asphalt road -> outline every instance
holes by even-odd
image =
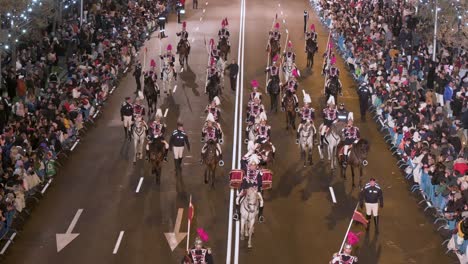
[[[86,136],[67,162],[13,245],[8,250],[3,263],[178,263],[184,252],[186,239],[172,252],[163,233],[173,231],[179,207],[184,209],[181,232],[186,232],[187,201],[192,194],[195,213],[193,228],[202,227],[210,234],[210,243],[216,263],[225,263],[229,202],[228,173],[231,167],[235,95],[227,84],[222,97],[222,125],[226,141],[223,146],[225,166],[217,170],[216,190],[211,190],[203,182],[203,166],[198,164],[201,149],[200,132],[205,116],[203,111],[209,99],[203,94],[207,56],[204,42],[216,36],[222,17],[228,17],[231,34],[231,58],[237,58],[240,11],[240,1],[221,0],[216,2],[199,2],[199,10],[191,10],[191,2],[186,3],[188,28],[192,50],[187,71],[181,72],[174,98],[164,98],[159,106],[164,110],[169,107],[167,122],[170,131],[174,129],[177,119],[182,119],[191,141],[193,151],[185,153],[182,176],[183,184],[177,186],[171,152],[168,164],[164,164],[161,187],[156,185],[144,161],[132,164],[133,147],[124,141],[118,110],[124,97],[132,94],[136,85],[131,74],[124,78],[106,105],[96,125]],[[274,173],[273,189],[265,194],[265,223],[256,225],[252,251],[247,251],[245,242],[240,244],[240,263],[328,263],[331,255],[339,249],[357,201],[358,190],[351,188],[350,180],[345,181],[330,172],[329,163],[318,161],[318,152],[314,150],[314,166],[303,168],[295,140],[295,133],[285,130],[285,117],[283,113],[267,115],[273,131],[272,140],[277,149],[276,161],[271,168]],[[377,236],[372,232],[363,240],[357,253],[362,263],[452,263],[439,246],[442,241],[411,195],[373,121],[360,123],[354,82],[343,67],[342,59],[337,61],[342,73],[341,80],[345,88],[343,100],[348,110],[354,112],[363,137],[371,141],[371,153],[363,182],[370,177],[377,178],[384,191],[385,207],[381,212],[381,233]],[[305,62],[302,11],[308,9],[319,34],[319,55],[324,52],[328,35],[306,1],[247,1],[245,26],[244,105],[247,101],[250,80],[257,79],[263,88],[265,83],[263,70],[267,63],[266,44],[268,31],[276,14],[287,23],[281,23],[283,47],[287,28],[297,56],[297,64],[301,69],[300,88],[311,94],[313,107],[321,112],[318,100],[323,89],[323,78],[320,74],[321,60],[317,54],[312,72],[305,69]],[[78,209],[84,209],[72,232],[81,234],[61,251],[57,253],[56,234],[67,230]],[[168,36],[162,43],[163,50],[168,43],[177,44],[175,33],[180,27],[172,17],[166,31]],[[146,45],[148,49],[147,64],[159,54],[160,40],[154,36]],[[112,254],[121,230],[124,234],[117,253]],[[329,191],[330,185],[335,191],[337,203],[333,204]],[[265,95],[264,104],[269,110],[269,98]],[[142,176],[141,190],[135,192]],[[196,234],[191,232],[191,242]],[[302,103],[302,91],[299,96]]]

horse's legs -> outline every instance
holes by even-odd
[[[205,169],[204,176],[204,183],[207,184],[208,184],[208,169]]]
[[[353,165],[349,166],[351,167],[352,179],[352,187],[355,187],[354,179],[355,177],[354,170],[354,166]]]
[[[210,174],[211,175],[210,180],[211,184],[211,188],[214,189],[215,187],[215,180],[216,166],[214,166],[214,167]]]
[[[245,239],[245,233],[244,235],[245,227],[245,221],[243,217],[241,215],[240,224],[241,228],[240,235],[240,239],[243,240]]]
[[[361,166],[359,166],[360,173],[359,180],[359,188],[361,188],[362,184],[361,179],[362,181],[363,171],[363,167]]]
[[[257,216],[254,216],[254,219],[251,221],[249,221],[249,227],[248,234],[249,238],[248,243],[248,249],[251,249],[252,247],[252,240],[253,228],[255,221],[255,217]]]
[[[310,144],[308,148],[308,152],[309,162],[310,165],[313,165],[313,144]]]
[[[138,150],[138,139],[135,138],[134,141],[134,156],[133,163],[135,164],[136,162]]]

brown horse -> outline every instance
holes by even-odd
[[[337,151],[337,158],[339,162],[341,169],[342,178],[346,179],[346,173],[347,165],[351,165],[352,181],[352,187],[355,187],[354,180],[354,167],[358,167],[360,172],[359,181],[359,187],[361,187],[361,180],[363,173],[363,168],[368,165],[367,157],[370,147],[368,141],[364,139],[360,139],[357,143],[353,145],[349,153],[347,164],[343,163],[344,159],[342,151],[344,144],[343,142],[340,142],[337,148],[340,151]]]
[[[317,46],[317,42],[309,38],[306,43],[307,59],[307,66],[308,68],[312,68],[314,63],[314,56],[318,49]]]
[[[273,61],[273,58],[276,56],[274,55],[280,54],[281,47],[278,41],[274,40],[275,39],[270,39],[270,41],[267,50],[269,51],[270,55],[270,61]]]
[[[257,149],[257,156],[258,154],[261,159],[261,161],[260,165],[264,167],[266,167],[271,164],[274,160],[275,148],[271,142],[267,141],[268,142],[260,143]]]
[[[149,144],[150,159],[151,167],[151,173],[156,175],[156,184],[160,184],[161,175],[162,167],[162,163],[164,158],[164,154],[165,150],[164,149],[165,145],[161,140],[157,140]]]
[[[227,61],[227,57],[230,52],[230,46],[229,46],[226,38],[221,38],[220,42],[219,40],[219,45],[218,47],[220,51],[220,57],[222,57],[224,61]]]
[[[216,173],[216,169],[220,160],[219,156],[217,154],[217,147],[216,143],[212,140],[211,140],[207,142],[206,152],[203,154],[202,158],[203,162],[206,166],[204,174],[204,180],[205,184],[211,183],[210,184],[212,189],[214,189],[215,177]]]
[[[185,41],[181,40],[178,45],[177,48],[177,52],[179,55],[179,63],[182,69],[183,67],[184,69],[185,64],[189,64],[188,63],[189,47],[187,41]]]
[[[294,96],[293,92],[287,91],[284,100],[284,106],[286,114],[286,130],[287,130],[291,127],[294,131],[296,128],[295,124],[296,114],[296,110]]]

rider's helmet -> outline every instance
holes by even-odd
[[[352,118],[348,118],[348,123],[347,121],[348,126],[353,126],[353,119]]]
[[[172,50],[172,46],[173,45],[169,44],[167,46],[167,51],[169,54]]]
[[[272,60],[273,64],[276,64],[279,58],[277,53],[273,58]]]
[[[255,79],[251,81],[251,85],[253,90],[256,91],[259,85],[257,79],[256,81]]]
[[[227,27],[229,25],[227,17],[225,17],[224,20],[224,26]]]
[[[333,108],[335,105],[335,99],[333,95],[330,95],[329,100],[328,98],[327,105],[331,108]]]
[[[127,96],[128,97],[125,97],[126,102],[129,103],[131,102],[131,97]]]
[[[307,108],[311,102],[311,98],[309,94],[306,93],[304,96],[304,104]]]
[[[339,110],[344,110],[345,105],[343,104],[345,103],[340,103],[339,106]]]
[[[279,30],[280,24],[278,23],[276,23],[274,27],[274,30],[277,31]]]
[[[140,103],[141,105],[141,99],[142,98],[138,97],[135,99],[135,103],[139,105]]]
[[[346,243],[344,247],[343,253],[344,252],[346,254],[350,255],[352,251],[352,245],[348,243]]]
[[[214,40],[212,37],[209,42],[210,48],[213,50],[215,46]]]
[[[211,104],[213,106],[219,106],[220,104],[220,100],[218,96],[215,96],[212,101]]]
[[[155,121],[161,121],[159,120],[163,117],[162,110],[159,108],[158,108],[155,115]]]
[[[292,51],[292,42],[290,41],[288,41],[287,45],[288,51]]]
[[[195,240],[194,244],[196,249],[199,250],[203,247],[203,242],[207,242],[209,238],[207,233],[205,232],[203,228],[198,228],[197,231],[198,235],[195,239]]]

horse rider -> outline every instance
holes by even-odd
[[[211,57],[210,65],[207,70],[207,79],[210,80],[220,80],[220,74],[217,67],[216,66],[215,58]],[[207,90],[209,82],[207,82],[205,88],[205,93],[207,93]]]
[[[155,120],[152,121],[149,125],[148,142],[146,146],[147,154],[147,155],[146,159],[149,160],[149,145],[154,142],[154,141],[159,140],[164,143],[165,147],[164,157],[164,161],[167,162],[167,156],[169,148],[169,144],[165,141],[164,136],[167,127],[166,124],[161,121],[161,120],[163,116],[162,112],[160,108],[158,108],[155,115]]]
[[[240,205],[248,189],[252,187],[256,189],[260,202],[258,217],[259,223],[264,221],[263,213],[264,203],[262,195],[262,172],[258,165],[260,161],[259,157],[255,154],[252,154],[249,159],[248,166],[246,169],[243,179],[236,198],[236,203],[234,216],[234,220],[237,221],[239,220],[240,209]]]
[[[227,18],[225,18],[222,20],[221,27],[222,27],[218,32],[218,46],[219,44],[223,38],[225,39],[229,47],[230,45],[230,40],[229,42],[230,33],[228,29],[227,30],[228,22]]]
[[[207,105],[205,109],[205,113],[210,113],[214,116],[214,120],[217,122],[219,122],[219,120],[221,113],[219,106],[220,104],[220,99],[217,97],[219,96],[215,96],[210,104]]]
[[[256,143],[261,144],[261,143],[265,143],[270,141],[271,133],[271,126],[267,125],[267,117],[264,111],[261,113],[260,114],[260,123],[255,127],[256,135]]]
[[[196,237],[195,239],[194,246],[189,250],[187,255],[186,255],[182,261],[183,264],[214,264],[213,260],[211,248],[207,248],[203,246],[203,242],[201,238],[200,237]]]
[[[216,154],[219,158],[220,159],[219,163],[220,167],[224,165],[223,157],[223,153],[219,144],[223,142],[223,131],[221,130],[221,126],[215,120],[212,114],[208,113],[205,124],[203,127],[202,132],[202,139],[201,141],[206,143],[203,146],[201,151],[202,157],[206,152],[208,146],[208,142],[211,140],[216,143]],[[201,159],[199,163],[203,163],[203,159]]]
[[[184,130],[182,122],[178,121],[177,124],[177,129],[173,131],[169,143],[170,148],[172,147],[174,154],[174,160],[176,169],[181,169],[181,165],[182,163],[184,146],[186,145],[188,150],[190,151],[190,145],[188,137]]]
[[[299,114],[301,117],[301,122],[298,127],[297,132],[296,143],[300,143],[299,142],[300,131],[302,130],[303,125],[307,122],[309,122],[313,124],[315,117],[315,109],[310,106],[311,102],[311,98],[309,94],[306,93],[304,96],[304,106],[300,109]]]
[[[258,87],[259,85],[257,80],[252,80],[251,83],[252,89],[253,91],[249,94],[248,105],[249,107],[256,97],[257,97],[261,100],[260,101],[262,100],[262,93],[258,91]]]
[[[350,117],[350,112],[345,109],[345,107],[344,103],[340,103],[337,112],[337,118],[339,122],[348,123],[349,115]]]
[[[214,39],[210,39],[209,44],[210,50],[209,55],[210,53],[210,61],[214,59],[215,61],[216,62],[217,62],[220,56],[220,51],[217,46],[214,42]]]
[[[295,108],[298,108],[299,106],[299,102],[296,92],[298,88],[298,83],[296,79],[297,76],[298,78],[298,74],[296,69],[294,69],[292,73],[292,78],[283,86],[284,91],[282,99],[282,106],[283,112],[285,109],[284,100],[286,97],[288,91],[292,93],[295,106]]]
[[[260,98],[260,94],[256,94],[255,97],[250,105],[247,106],[247,112],[246,110],[247,116],[247,122],[254,124],[257,116],[261,114],[260,113],[265,111],[263,104],[261,102]]]
[[[323,111],[323,116],[324,122],[320,132],[321,137],[321,141],[320,145],[323,146],[325,135],[328,131],[330,129],[331,125],[337,122],[337,110],[335,105],[335,101],[333,96],[330,96],[327,102],[327,106]]]
[[[160,57],[163,61],[164,63],[163,68],[170,67],[174,74],[174,78],[177,79],[177,74],[175,70],[174,69],[175,57],[173,53],[172,52],[172,45],[170,44],[168,44],[166,49],[166,53],[162,55],[160,55]],[[163,78],[163,71],[161,71],[161,81]]]
[[[182,29],[181,31],[176,33],[176,35],[180,37],[180,39],[178,43],[176,54],[177,54],[179,49],[184,43],[187,45],[188,49],[188,53],[190,53],[190,43],[188,40],[189,33],[186,30],[186,24],[185,20],[182,24]]]
[[[352,251],[352,247],[350,244],[346,243],[345,245],[342,253],[336,253],[333,255],[333,259],[330,262],[330,264],[357,264],[358,262],[358,258],[355,256],[353,256],[351,255]]]
[[[342,132],[344,140],[344,145],[343,149],[344,159],[343,166],[346,166],[347,164],[350,149],[352,145],[358,142],[360,138],[360,135],[359,128],[353,125],[353,120],[349,118],[347,126],[343,128]]]
[[[317,34],[315,30],[315,26],[316,25],[312,24],[310,26],[310,31],[307,31],[305,35],[305,40],[307,44],[307,40],[312,39],[315,43],[317,40]]]
[[[328,74],[329,78],[335,77],[339,78],[340,72],[338,68],[336,66],[332,65],[328,71]]]
[[[375,230],[378,234],[379,230],[378,228],[379,220],[378,211],[380,202],[380,208],[383,208],[383,195],[382,191],[380,187],[376,182],[375,178],[371,178],[370,180],[361,191],[360,196],[360,204],[361,210],[365,203],[366,213],[366,218],[369,222],[371,218],[371,213],[374,217]],[[370,222],[367,226],[366,231],[368,231],[370,226]]]
[[[283,54],[285,62],[288,64],[293,64],[295,63],[296,55],[292,50],[292,42],[290,41],[288,41],[287,48],[287,52],[286,52]]]
[[[267,88],[269,84],[272,80],[276,80],[279,84],[279,72],[280,68],[277,65],[278,55],[275,55],[272,60],[272,65],[268,67],[265,69],[265,73],[269,73],[270,77],[268,81],[267,86]]]
[[[269,32],[269,44],[272,39],[278,42],[278,44],[281,38],[281,33],[279,31],[280,24],[277,21],[277,24],[276,22],[273,30]]]
[[[133,115],[135,120],[138,117],[144,116],[146,113],[145,108],[142,104],[140,96],[135,99],[135,104],[133,106]]]
[[[128,133],[130,129],[132,124],[133,112],[133,106],[131,103],[131,99],[130,97],[126,97],[125,100],[122,105],[120,111],[121,116],[121,120],[123,123],[125,134],[125,138],[129,138],[129,133]]]

